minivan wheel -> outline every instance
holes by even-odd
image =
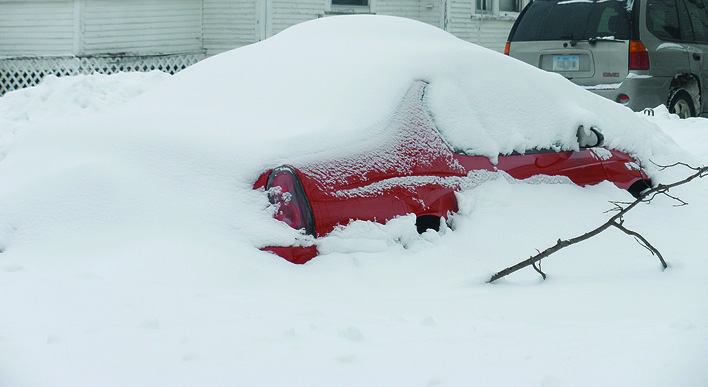
[[[689,93],[684,89],[675,89],[669,96],[668,108],[670,113],[676,114],[682,119],[689,118],[695,116],[695,112],[692,99]]]

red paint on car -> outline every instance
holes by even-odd
[[[591,149],[555,152],[551,151],[499,156],[496,166],[486,156],[471,156],[454,152],[443,139],[435,127],[422,103],[425,84],[421,82],[417,90],[414,85],[404,101],[400,112],[387,129],[387,135],[380,141],[372,141],[365,154],[343,154],[336,158],[327,158],[322,161],[289,166],[302,189],[300,200],[307,203],[313,219],[314,229],[305,231],[318,238],[326,235],[339,225],[345,225],[354,220],[373,221],[383,223],[398,216],[412,213],[419,217],[428,215],[444,219],[459,209],[454,191],[461,190],[469,174],[475,171],[503,171],[517,179],[525,179],[535,175],[566,176],[574,183],[582,186],[596,184],[608,179],[622,189],[629,189],[636,181],[649,181],[646,176],[636,167],[636,161],[625,153],[601,148],[601,152]],[[316,247],[264,247],[293,263],[303,263],[316,256]],[[255,188],[268,188],[269,181],[279,184],[276,179],[268,179],[273,171],[267,171],[256,181]],[[283,177],[283,191],[294,191],[293,182]],[[294,223],[290,216],[279,213],[275,215],[290,223]]]

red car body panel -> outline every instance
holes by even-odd
[[[411,88],[398,114],[386,132],[390,135],[377,139],[373,139],[365,154],[357,153],[339,155],[320,162],[310,162],[292,166],[300,179],[313,213],[317,238],[326,235],[340,225],[345,225],[354,219],[384,223],[394,217],[412,213],[419,217],[426,215],[445,218],[459,209],[454,191],[461,190],[470,173],[477,171],[503,171],[517,179],[525,179],[535,175],[566,176],[574,183],[583,186],[608,180],[625,190],[637,181],[649,179],[636,166],[635,160],[623,152],[601,148],[596,148],[557,152],[551,151],[499,156],[495,166],[486,156],[471,156],[455,153],[438,132],[421,102],[426,84],[422,83]],[[273,252],[293,263],[303,263],[317,255],[316,248],[288,247],[270,247],[263,250]],[[255,185],[256,189],[265,187],[269,171],[259,178]]]
[[[318,253],[315,245],[310,246],[271,246],[263,248],[261,250],[273,253],[283,258],[292,263],[299,264],[303,264],[315,257]]]

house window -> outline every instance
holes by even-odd
[[[337,6],[367,6],[369,5],[369,1],[367,0],[332,0],[332,5]]]
[[[364,14],[375,13],[374,8],[376,0],[331,0],[326,2],[325,3],[325,14],[331,15],[344,14]]]
[[[499,0],[499,11],[500,13],[505,12],[516,12],[516,13],[520,12],[521,8],[521,1],[519,0]]]
[[[511,13],[519,13],[523,7],[523,0],[475,0],[475,14],[482,15],[498,15],[505,16]]]
[[[480,14],[488,14],[492,13],[492,6],[491,1],[493,0],[475,0],[476,2],[476,6],[475,13]]]

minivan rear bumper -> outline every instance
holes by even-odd
[[[654,108],[662,104],[666,105],[672,78],[670,77],[661,77],[646,75],[638,75],[631,73],[621,83],[603,86],[581,86],[589,91],[614,101],[618,102],[621,95],[625,95],[629,97],[629,102],[626,106],[635,111],[640,111],[646,108]]]

